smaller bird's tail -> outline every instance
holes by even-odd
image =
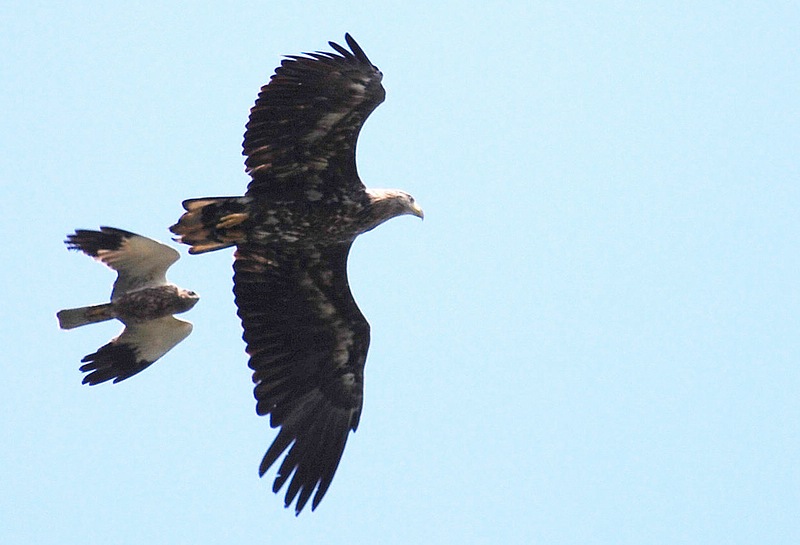
[[[96,305],[62,310],[57,313],[60,329],[71,329],[93,323],[105,321],[115,318],[116,316],[111,303],[107,303]]]
[[[183,206],[186,211],[180,218],[177,224],[170,227],[170,231],[179,236],[175,240],[191,246],[189,254],[197,254],[212,251],[232,246],[245,241],[246,237],[243,224],[250,218],[249,211],[250,197],[219,197],[217,198],[208,198],[190,199],[183,202]]]

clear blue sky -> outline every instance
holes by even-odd
[[[344,543],[423,544],[792,544],[800,542],[800,11],[798,2],[385,2],[215,2],[204,5],[152,2],[57,3],[13,0],[0,6],[0,172],[3,245],[0,407],[0,542],[7,544]],[[368,186],[405,188],[423,205],[427,219],[397,218],[358,240],[350,264],[351,285],[374,334],[367,366],[365,411],[328,494],[318,509],[296,518],[271,491],[272,474],[259,480],[257,466],[274,433],[256,411],[231,290],[231,251],[182,258],[171,272],[171,280],[200,292],[192,336],[147,371],[119,385],[82,386],[78,360],[118,333],[117,323],[59,332],[54,315],[58,309],[106,300],[114,274],[61,244],[71,229],[112,225],[167,241],[185,197],[242,194],[246,184],[240,145],[248,110],[282,55],[324,48],[350,31],[384,73],[387,100],[368,121],[359,143],[359,173]]]

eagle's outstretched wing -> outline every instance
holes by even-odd
[[[345,39],[351,51],[333,42],[328,43],[337,53],[319,52],[287,57],[277,69],[268,84],[263,86],[256,102],[251,110],[244,137],[243,154],[247,156],[245,163],[252,180],[248,187],[247,195],[278,195],[312,191],[318,192],[319,198],[332,192],[364,192],[356,172],[355,153],[357,136],[366,118],[384,100],[385,91],[381,83],[382,75],[351,36],[346,34]]]
[[[272,427],[280,427],[280,431],[264,457],[260,469],[261,476],[289,448],[278,470],[273,489],[276,493],[291,477],[285,499],[287,507],[297,498],[295,510],[299,513],[315,490],[312,509],[317,506],[328,489],[341,457],[349,432],[357,428],[363,400],[363,374],[369,341],[369,326],[353,299],[347,282],[346,262],[350,244],[313,249],[240,246],[235,255],[234,291],[252,369],[258,415],[270,414]]]
[[[87,373],[82,382],[86,384],[95,385],[112,379],[115,384],[144,370],[188,336],[193,328],[192,323],[170,316],[127,325],[121,334],[95,352],[84,357],[81,361],[84,365],[79,369]]]
[[[112,301],[132,290],[163,285],[167,283],[166,270],[179,259],[180,255],[175,249],[149,238],[116,228],[102,226],[99,231],[79,229],[67,236],[66,245],[71,249],[79,250],[103,263],[119,273],[111,295]]]

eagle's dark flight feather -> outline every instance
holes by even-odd
[[[269,415],[272,427],[281,427],[280,433],[264,457],[259,471],[262,475],[291,444],[290,449],[279,469],[274,487],[277,491],[294,471],[294,475],[286,496],[287,507],[300,494],[296,508],[299,513],[315,488],[319,486],[311,507],[316,507],[328,488],[339,462],[349,432],[357,427],[362,405],[364,368],[369,340],[369,326],[353,300],[347,283],[346,264],[349,244],[314,250],[286,248],[268,250],[260,247],[240,246],[236,253],[234,291],[252,368],[258,415]]]
[[[366,118],[385,98],[381,72],[371,63],[355,41],[347,34],[346,39],[353,53],[335,43],[329,43],[339,54],[321,52],[286,58],[276,70],[269,83],[261,88],[257,101],[251,110],[244,137],[243,154],[247,156],[245,163],[252,180],[248,187],[247,195],[294,193],[316,190],[326,196],[343,191],[361,194],[365,190],[356,173],[355,153],[357,136]]]

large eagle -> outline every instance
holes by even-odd
[[[298,515],[316,489],[311,510],[316,508],[330,486],[350,431],[357,429],[362,407],[364,371],[371,329],[352,297],[347,278],[347,257],[355,237],[398,215],[409,214],[423,218],[423,212],[410,194],[398,190],[366,189],[357,173],[355,156],[357,135],[369,114],[385,99],[380,73],[349,33],[345,37],[350,50],[329,41],[335,52],[319,52],[287,57],[262,89],[250,113],[243,142],[246,170],[252,178],[244,196],[184,200],[185,213],[171,229],[194,255],[235,245],[234,293],[253,376],[258,415],[270,415],[270,425],[281,429],[260,463],[260,476],[289,448],[277,471],[272,491],[278,492],[287,481],[286,508],[295,500]]]
[[[176,250],[152,239],[123,230],[110,227],[101,227],[99,231],[79,229],[67,236],[66,247],[85,253],[118,273],[109,303],[62,310],[56,314],[61,328],[68,329],[116,318],[126,325],[121,334],[95,352],[84,357],[80,370],[89,374],[84,376],[83,383],[94,385],[113,379],[115,383],[133,376],[148,367],[189,335],[193,325],[172,315],[191,310],[200,298],[195,292],[183,289],[167,281],[166,270],[181,257]]]

